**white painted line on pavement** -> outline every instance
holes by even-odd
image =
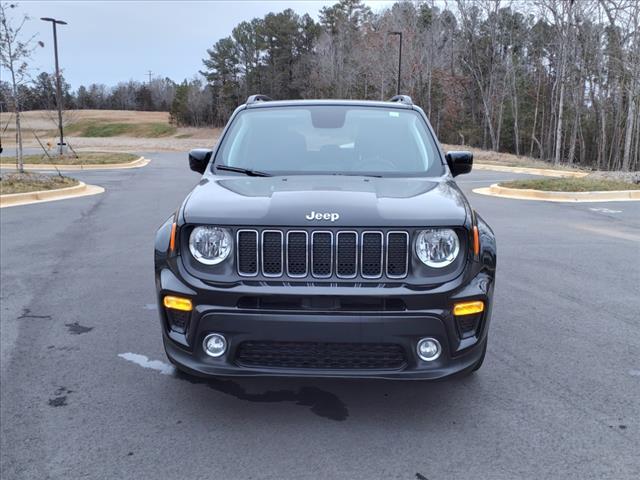
[[[611,214],[616,213],[620,213],[623,211],[621,210],[614,210],[606,208],[589,208],[589,210],[596,212]]]
[[[162,374],[169,375],[173,374],[175,370],[173,366],[158,360],[150,360],[147,356],[128,352],[119,354],[117,356],[126,360],[134,363],[142,367],[158,371]]]

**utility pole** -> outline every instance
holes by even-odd
[[[150,85],[152,78],[152,73],[154,73],[150,70],[148,70],[147,74],[149,78],[149,82],[147,83]]]
[[[399,49],[398,62],[397,83],[397,94],[400,95],[401,91],[401,68],[402,46],[402,41],[403,33],[400,31],[391,31],[386,33],[389,35],[399,35]]]
[[[48,17],[44,17],[40,20],[51,22],[53,26],[54,48],[56,75],[56,92],[58,112],[58,116],[60,139],[58,146],[59,146],[59,155],[62,156],[65,152],[65,148],[62,117],[62,106],[63,98],[62,100],[61,80],[59,68],[57,36],[57,24],[63,25],[67,25],[67,22]]]

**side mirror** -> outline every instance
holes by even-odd
[[[468,151],[452,151],[447,153],[445,157],[451,172],[454,177],[458,175],[463,174],[469,173],[472,169],[473,161],[473,154]]]
[[[210,159],[213,152],[211,149],[193,149],[189,153],[188,157],[190,169],[201,174],[203,174],[205,171]]]

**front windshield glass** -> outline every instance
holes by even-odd
[[[239,113],[224,138],[216,157],[215,164],[276,174],[326,174],[400,176],[438,176],[443,174],[443,168],[439,154],[433,139],[422,117],[414,110],[356,106],[299,106],[248,109]]]

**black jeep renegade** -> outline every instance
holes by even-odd
[[[396,96],[388,102],[328,100],[273,101],[262,95],[253,95],[233,113],[214,150],[196,149],[189,153],[190,168],[204,176],[176,211],[157,232],[155,243],[155,274],[164,344],[168,357],[180,370],[199,375],[249,375],[363,377],[406,379],[434,379],[460,372],[470,372],[481,367],[487,346],[496,264],[496,246],[493,231],[472,208],[452,177],[472,170],[471,152],[442,152],[424,112],[406,96]]]

